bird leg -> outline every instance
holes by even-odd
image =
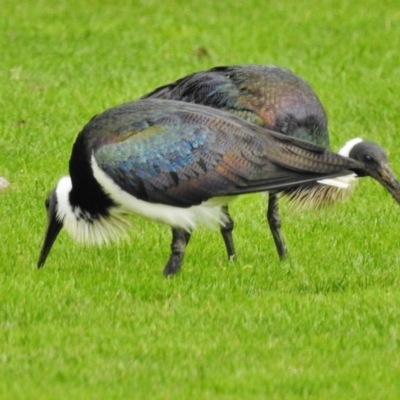
[[[171,254],[167,263],[164,269],[163,273],[167,278],[167,276],[176,274],[180,271],[184,255],[185,249],[190,239],[191,233],[179,228],[172,228]]]
[[[235,250],[232,236],[232,232],[234,227],[234,222],[229,214],[228,207],[223,205],[222,210],[227,219],[227,222],[223,225],[220,226],[220,231],[224,241],[229,260],[233,261],[235,257]]]
[[[287,255],[287,251],[285,243],[282,235],[280,230],[281,226],[281,223],[278,206],[278,194],[270,194],[269,197],[267,215],[267,219],[275,244],[279,257],[282,261]]]

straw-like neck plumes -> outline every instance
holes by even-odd
[[[310,208],[320,208],[333,205],[335,203],[344,201],[350,197],[354,191],[357,180],[356,174],[350,174],[345,176],[329,179],[322,180],[315,184],[308,185],[285,191],[285,193],[289,198],[291,208],[299,209]],[[350,140],[339,150],[338,154],[348,158],[355,146],[364,141],[360,138],[357,138]]]
[[[70,198],[70,194],[72,190],[72,182],[70,177],[64,177],[59,182],[56,189],[57,203],[57,218],[72,237],[79,242],[83,242],[89,244],[103,244],[118,240],[123,236],[129,224],[123,217],[123,213],[116,207],[112,207],[101,213],[94,215],[77,205],[71,205]]]
[[[331,206],[338,202],[342,202],[348,199],[354,191],[357,181],[355,175],[340,177],[346,180],[344,185],[341,187],[337,185],[333,186],[325,184],[312,184],[298,187],[294,189],[290,189],[284,192],[290,202],[289,204],[291,209],[317,209]]]

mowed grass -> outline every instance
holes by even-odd
[[[221,65],[248,63],[273,64],[287,67],[308,80],[323,101],[329,116],[332,148],[337,149],[348,139],[359,136],[379,142],[388,151],[394,171],[400,176],[399,95],[400,10],[397,1],[300,1],[270,2],[192,1],[45,1],[6,1],[2,4],[0,84],[0,174],[11,182],[10,188],[0,194],[0,399],[400,399],[400,334],[399,207],[389,195],[372,179],[362,179],[352,199],[327,210],[294,212],[282,201],[283,228],[291,256],[279,263],[265,219],[265,199],[259,194],[240,199],[230,207],[236,222],[237,263],[228,263],[219,232],[195,231],[188,247],[182,273],[169,280],[160,274],[169,254],[170,229],[139,218],[133,218],[129,240],[118,245],[102,248],[78,246],[63,232],[57,240],[43,270],[35,269],[46,222],[44,199],[60,177],[68,173],[68,161],[73,141],[84,124],[94,115],[111,106],[137,98],[152,89],[191,72]]]

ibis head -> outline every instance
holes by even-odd
[[[102,196],[95,196],[96,200],[92,199],[93,203],[87,205],[87,200],[76,202],[76,198],[82,197],[82,189],[73,187],[71,176],[62,178],[48,196],[45,201],[45,205],[47,212],[47,227],[39,258],[37,265],[39,269],[44,265],[48,255],[58,235],[64,226],[72,238],[79,242],[90,244],[101,244],[119,240],[129,225],[121,216],[121,210],[112,203],[104,192]],[[93,185],[89,192],[93,193],[101,189]],[[94,180],[84,176],[81,180],[86,181]]]
[[[388,157],[384,149],[374,142],[363,140],[357,138],[350,141],[339,151],[339,154],[346,156],[358,161],[363,164],[363,169],[357,171],[358,177],[369,176],[377,181],[390,192],[396,201],[400,204],[400,184],[395,175],[391,169]]]

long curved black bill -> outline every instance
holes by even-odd
[[[379,176],[375,178],[392,194],[392,195],[396,201],[400,204],[400,184],[396,177],[390,168],[388,164],[386,164],[377,171]]]
[[[53,191],[46,201],[46,205],[48,213],[48,224],[44,240],[37,265],[38,268],[41,268],[44,264],[51,249],[53,244],[62,228],[63,224],[57,219],[57,200],[55,191]]]

